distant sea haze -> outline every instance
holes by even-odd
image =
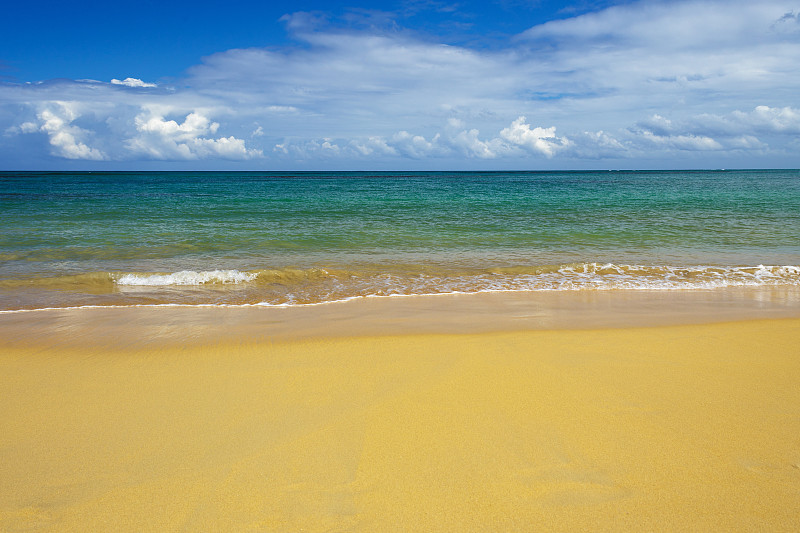
[[[159,304],[274,305],[316,304],[360,297],[498,291],[714,290],[738,287],[800,288],[800,171],[794,170],[743,171],[307,173],[224,172],[0,173],[0,311],[52,307]]]

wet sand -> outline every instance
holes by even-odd
[[[0,531],[493,531],[658,530],[795,531],[800,529],[800,347],[800,318],[779,318],[713,323],[610,324],[503,328],[431,333],[410,326],[419,314],[410,311],[403,331],[351,334],[346,317],[312,334],[279,334],[287,323],[261,336],[216,308],[200,323],[168,308],[146,310],[150,319],[115,316],[113,310],[82,310],[83,314],[7,315],[0,320],[0,331],[18,333],[4,336],[0,350]]]
[[[154,305],[91,308],[87,307],[8,312],[0,311],[0,345],[25,347],[29,345],[63,347],[100,346],[111,348],[184,346],[224,342],[275,342],[321,338],[417,334],[466,333],[568,329],[589,329],[693,324],[756,319],[800,318],[800,287],[749,287],[712,290],[679,290],[492,292],[487,293],[363,298],[317,305],[281,307],[259,306],[184,306]]]

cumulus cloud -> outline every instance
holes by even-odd
[[[177,159],[190,160],[216,156],[228,159],[248,159],[263,155],[260,150],[247,149],[244,141],[233,136],[214,138],[207,137],[216,133],[219,128],[219,123],[213,121],[197,111],[189,113],[181,123],[166,119],[158,110],[150,109],[137,115],[134,120],[138,135],[126,141],[127,149],[154,159],[167,160]]]
[[[768,139],[778,146],[792,141],[792,137],[800,133],[800,111],[791,107],[776,108],[760,105],[748,111],[734,110],[725,114],[715,114],[705,113],[684,118],[677,122],[656,114],[636,122],[628,131],[633,138],[659,146],[670,147],[680,150],[752,150],[760,153],[769,147]]]
[[[761,105],[756,107],[752,112],[744,112],[736,111],[732,114],[732,118],[743,126],[748,126],[756,131],[760,131],[774,133],[783,133],[796,134],[800,133],[800,110],[794,109],[790,107],[776,108]]]
[[[646,141],[658,147],[666,147],[681,150],[697,151],[708,150],[721,150],[723,145],[707,135],[700,135],[680,133],[678,128],[668,119],[656,114],[646,119],[639,121],[630,131],[642,141]]]
[[[398,154],[397,150],[388,144],[386,140],[380,137],[372,136],[363,141],[358,140],[354,140],[349,143],[349,146],[359,154],[368,157],[374,155],[387,155],[394,156]]]
[[[90,147],[79,139],[87,136],[87,132],[79,127],[70,124],[77,117],[68,106],[62,105],[61,110],[53,110],[47,109],[38,114],[38,118],[42,121],[41,130],[47,133],[51,145],[56,149],[56,153],[68,159],[102,160],[106,158],[102,151]]]
[[[496,139],[482,140],[479,136],[480,132],[477,128],[466,129],[463,121],[459,119],[451,118],[448,122],[444,135],[439,137],[439,142],[442,143],[453,152],[468,158],[491,159],[498,157],[505,147]]]
[[[409,157],[414,159],[452,157],[472,159],[495,159],[510,156],[523,157],[552,156],[555,152],[570,145],[568,140],[556,137],[554,127],[545,128],[537,127],[531,128],[524,117],[519,117],[508,127],[500,131],[499,136],[482,138],[479,130],[467,127],[461,119],[450,118],[441,130],[428,141],[423,135],[414,135],[406,131],[400,131],[387,138],[375,136],[362,140],[335,140],[330,138],[310,141],[280,143],[273,148],[276,153],[300,159],[304,159],[323,154],[328,157],[363,157],[380,156]]]
[[[18,127],[18,131],[24,134],[42,132],[46,134],[53,154],[67,159],[100,161],[107,159],[106,155],[99,149],[91,147],[87,144],[88,138],[92,136],[90,132],[73,124],[81,115],[80,110],[81,104],[73,102],[52,102],[42,107],[36,116],[37,120],[24,122]]]
[[[635,154],[635,150],[632,142],[621,140],[607,132],[601,130],[596,132],[586,131],[572,134],[569,143],[566,147],[566,152],[572,157],[579,159],[592,159],[596,160],[609,159],[616,159],[629,157]]]
[[[399,131],[392,136],[391,143],[398,152],[404,156],[413,159],[421,159],[438,155],[440,156],[444,154],[439,145],[440,135],[437,133],[429,142],[423,135],[414,135],[406,131]]]
[[[326,138],[318,140],[314,139],[299,141],[292,141],[290,140],[274,146],[273,150],[277,155],[288,156],[289,158],[302,161],[313,158],[321,158],[326,159],[340,156],[345,152],[344,148],[338,144],[332,139]]]
[[[711,154],[720,161],[729,154],[753,156],[752,166],[772,166],[772,155],[783,152],[800,164],[794,145],[800,132],[800,72],[795,66],[800,50],[798,15],[782,0],[766,0],[756,3],[743,0],[637,1],[536,26],[498,47],[455,46],[416,36],[392,24],[358,29],[332,25],[329,17],[297,14],[284,17],[290,43],[272,47],[228,50],[206,57],[173,86],[128,78],[107,83],[64,81],[24,84],[0,83],[0,128],[8,141],[4,159],[26,144],[40,143],[59,158],[186,161],[222,159],[260,168],[274,163],[282,168],[294,161],[310,162],[392,160],[397,168],[426,159],[443,166],[486,164],[570,168],[582,160],[655,160],[682,161],[690,152]]]
[[[774,30],[774,24],[788,11],[780,0],[757,3],[712,0],[703,2],[637,2],[534,27],[504,49],[485,51],[418,41],[405,34],[329,31],[323,20],[301,16],[285,18],[293,37],[305,45],[297,48],[236,50],[218,54],[191,70],[192,84],[204,93],[226,83],[254,104],[291,106],[297,113],[272,124],[291,134],[275,144],[303,144],[297,137],[311,139],[328,138],[346,154],[364,156],[344,149],[350,140],[380,137],[401,156],[409,159],[460,157],[476,159],[526,158],[535,155],[551,161],[579,158],[636,158],[647,152],[679,156],[680,152],[765,149],[754,122],[741,122],[722,136],[696,122],[703,113],[723,116],[732,124],[734,110],[764,105],[765,88],[773,101],[793,103],[800,77],[793,67],[800,45]],[[534,114],[547,126],[533,126],[514,118]],[[652,119],[669,115],[676,123],[671,128]],[[789,139],[770,139],[771,146],[784,145]],[[500,135],[485,137],[480,133],[500,130]],[[374,151],[370,155],[383,158],[388,152]],[[450,119],[464,119],[462,124],[454,126]],[[319,154],[330,154],[332,150],[319,148]]]
[[[148,88],[157,87],[157,84],[153,83],[147,83],[140,79],[128,77],[123,80],[116,79],[112,79],[110,83],[114,85],[122,85],[130,87],[137,87]]]
[[[512,123],[510,127],[505,128],[500,132],[500,136],[507,141],[515,145],[526,148],[531,151],[541,153],[550,159],[559,150],[570,145],[569,139],[556,137],[555,132],[555,126],[546,128],[538,127],[531,129],[524,116],[520,116]]]

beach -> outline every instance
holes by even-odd
[[[0,440],[3,458],[0,479],[0,531],[353,531],[798,530],[800,478],[800,391],[798,387],[800,318],[763,318],[728,321],[674,317],[650,323],[560,327],[522,325],[469,332],[427,332],[408,318],[428,310],[441,318],[444,304],[462,310],[470,305],[439,296],[436,304],[417,300],[415,313],[394,309],[407,299],[386,298],[316,315],[328,329],[294,335],[255,335],[244,327],[253,317],[237,323],[216,307],[198,325],[195,308],[112,309],[38,311],[23,320],[37,333],[24,340],[6,335],[0,354]],[[336,315],[395,316],[397,327],[359,331],[344,329],[327,319]],[[24,331],[18,314],[0,315],[0,331]],[[155,335],[147,327],[160,312],[167,326]],[[226,327],[212,328],[214,312]],[[109,329],[130,335],[100,336]]]
[[[114,172],[0,173],[0,531],[276,531],[800,531],[800,348],[800,175],[797,170],[733,171],[416,172]]]
[[[800,532],[800,10],[782,1],[660,0],[502,1],[178,2],[8,2],[0,50],[0,533],[274,533]]]

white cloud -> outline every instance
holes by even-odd
[[[461,153],[465,156],[470,158],[491,159],[499,155],[497,147],[493,146],[493,141],[483,141],[479,139],[479,130],[474,129],[460,131],[451,136],[447,139],[456,152]]]
[[[338,141],[331,139],[297,142],[286,141],[275,146],[274,152],[300,159],[307,159],[320,154],[328,156],[359,157],[359,158],[377,156],[409,157],[415,159],[435,157],[457,157],[473,159],[494,159],[512,155],[517,157],[530,155],[551,157],[556,151],[570,145],[569,141],[555,136],[555,128],[532,128],[525,121],[525,117],[520,117],[508,127],[503,129],[498,137],[482,139],[479,130],[472,128],[468,129],[462,120],[452,118],[447,121],[442,131],[435,134],[429,142],[423,135],[413,135],[406,131],[400,131],[387,138],[373,136],[363,140]]]
[[[547,59],[550,69],[545,78],[554,84],[553,93],[569,91],[569,86],[584,88],[591,97],[590,108],[630,117],[632,112],[664,112],[680,109],[691,114],[718,112],[762,103],[765,94],[779,101],[794,102],[800,80],[793,58],[800,50],[797,39],[774,30],[774,23],[786,13],[786,1],[766,0],[758,2],[706,0],[708,1],[640,2],[615,7],[578,17],[551,22],[532,28],[524,34],[520,44]]]
[[[168,120],[156,110],[150,109],[137,115],[134,121],[139,134],[125,142],[127,149],[154,159],[169,160],[191,160],[217,156],[227,159],[248,159],[263,155],[260,150],[247,149],[243,140],[231,137],[210,138],[206,136],[216,134],[220,124],[211,120],[197,111],[189,113],[181,124],[174,120]]]
[[[430,142],[420,135],[413,135],[406,131],[400,131],[392,136],[391,143],[398,152],[404,156],[413,159],[421,159],[438,155],[443,155],[443,151],[439,145],[440,135],[437,133]]]
[[[676,128],[673,124],[672,120],[666,118],[658,114],[655,114],[637,122],[636,126],[640,129],[648,132],[656,136],[663,137],[668,137],[676,131]]]
[[[350,147],[362,156],[366,156],[379,155],[383,156],[388,155],[393,156],[398,155],[398,151],[388,144],[386,140],[380,137],[373,136],[363,141],[358,140],[354,140],[349,143]]]
[[[138,131],[155,133],[183,141],[198,137],[200,135],[216,133],[219,127],[218,123],[212,122],[206,117],[197,112],[193,112],[187,115],[183,123],[179,124],[173,120],[165,120],[163,116],[153,112],[140,114],[136,117],[135,121]]]
[[[270,105],[264,110],[271,113],[295,113],[299,110],[292,106]]]
[[[641,2],[537,26],[501,51],[481,51],[414,40],[406,35],[327,31],[324,22],[306,17],[286,18],[296,38],[306,45],[298,48],[235,50],[215,55],[191,71],[193,84],[206,95],[206,84],[216,92],[222,83],[253,104],[293,106],[297,113],[274,124],[273,131],[297,144],[324,135],[345,146],[349,139],[382,138],[403,157],[414,159],[430,157],[513,158],[540,155],[553,160],[586,157],[639,157],[648,150],[667,156],[689,150],[712,151],[765,145],[740,139],[755,136],[750,123],[720,137],[688,123],[703,113],[729,116],[735,110],[764,104],[765,88],[774,102],[793,102],[800,87],[800,75],[794,67],[800,45],[771,28],[788,11],[782,2],[709,1]],[[534,114],[548,126],[507,123],[525,114]],[[468,125],[435,127],[455,116],[469,118]],[[479,132],[501,130],[499,137],[485,139]],[[659,122],[653,116],[668,116],[677,126]],[[641,131],[633,133],[631,125],[638,123]],[[771,139],[776,146],[789,140]]]
[[[100,149],[90,147],[86,142],[92,133],[71,123],[81,116],[79,110],[81,105],[74,102],[52,102],[42,108],[36,116],[37,122],[30,121],[24,122],[19,126],[19,131],[26,134],[40,131],[46,133],[53,154],[67,159],[86,160],[104,160],[108,158]]]
[[[288,156],[293,159],[302,161],[313,158],[320,158],[327,159],[340,156],[345,150],[332,139],[326,138],[321,140],[288,141],[275,145],[272,151],[279,155]]]
[[[641,161],[682,161],[689,151],[721,158],[734,154],[740,162],[752,155],[752,166],[773,166],[771,155],[782,153],[800,165],[795,143],[800,132],[800,71],[795,67],[800,53],[798,14],[786,1],[703,0],[653,1],[629,3],[536,26],[499,47],[450,46],[396,28],[391,31],[335,29],[322,17],[287,15],[285,23],[295,44],[223,51],[205,58],[172,87],[129,78],[108,83],[55,81],[27,84],[0,84],[0,127],[8,146],[38,143],[60,157],[130,161],[137,158],[176,161],[219,159],[249,161],[250,169],[270,164],[287,168],[294,161],[388,161],[416,166],[423,159],[441,165],[512,165],[569,168],[582,159]],[[69,101],[74,117],[57,103]],[[533,125],[525,117],[537,117]]]
[[[232,50],[210,56],[202,64],[190,69],[190,84],[202,94],[216,97],[224,93],[254,109],[293,111],[272,122],[278,132],[287,124],[293,129],[286,136],[310,136],[320,132],[333,138],[378,135],[387,136],[398,129],[415,130],[433,118],[439,122],[448,118],[447,108],[485,109],[503,115],[497,104],[504,98],[514,101],[516,93],[525,90],[525,74],[513,53],[481,53],[462,48],[418,41],[399,35],[376,35],[365,33],[309,32],[295,35],[304,45],[296,48]],[[512,103],[507,110],[516,114]]]
[[[706,113],[689,117],[676,122],[657,115],[639,121],[629,129],[630,133],[662,146],[670,146],[683,150],[718,150],[723,149],[740,150],[751,150],[756,154],[762,154],[772,143],[778,148],[791,142],[793,137],[800,132],[800,111],[791,107],[775,108],[761,105],[749,111],[734,110],[725,114],[714,114]]]
[[[723,148],[721,144],[712,138],[706,136],[684,135],[670,135],[666,136],[658,135],[648,131],[643,131],[641,134],[643,139],[651,142],[657,146],[663,146],[679,150],[698,151],[720,150]]]
[[[33,122],[25,122],[21,124],[20,124],[19,128],[22,133],[32,133],[38,130],[39,128],[37,124]]]
[[[656,114],[648,118],[639,121],[629,130],[637,144],[648,143],[656,147],[687,151],[695,151],[720,150],[724,147],[716,140],[708,136],[682,132],[680,127],[671,120]]]
[[[768,147],[767,145],[754,136],[750,135],[744,135],[732,138],[727,143],[729,147],[733,149],[752,150],[762,150]]]
[[[536,127],[531,129],[524,116],[520,116],[512,123],[510,127],[505,128],[500,132],[500,136],[507,141],[511,143],[522,147],[534,152],[538,152],[550,158],[559,150],[570,145],[570,141],[565,138],[558,138],[555,134],[555,126],[546,128]]]
[[[753,111],[745,113],[745,112],[736,111],[732,114],[733,118],[743,125],[752,127],[755,131],[763,131],[775,133],[785,133],[796,134],[800,133],[800,110],[794,109],[790,107],[776,108],[772,108],[763,105],[756,107]]]
[[[579,159],[616,159],[630,157],[635,153],[630,142],[625,143],[607,132],[601,130],[594,132],[588,131],[572,134],[569,141],[569,144],[564,147],[564,152],[570,156]]]
[[[136,78],[127,77],[123,80],[116,79],[112,79],[110,83],[116,85],[122,85],[130,87],[135,87],[148,88],[157,87],[157,84],[153,83],[148,83]]]

